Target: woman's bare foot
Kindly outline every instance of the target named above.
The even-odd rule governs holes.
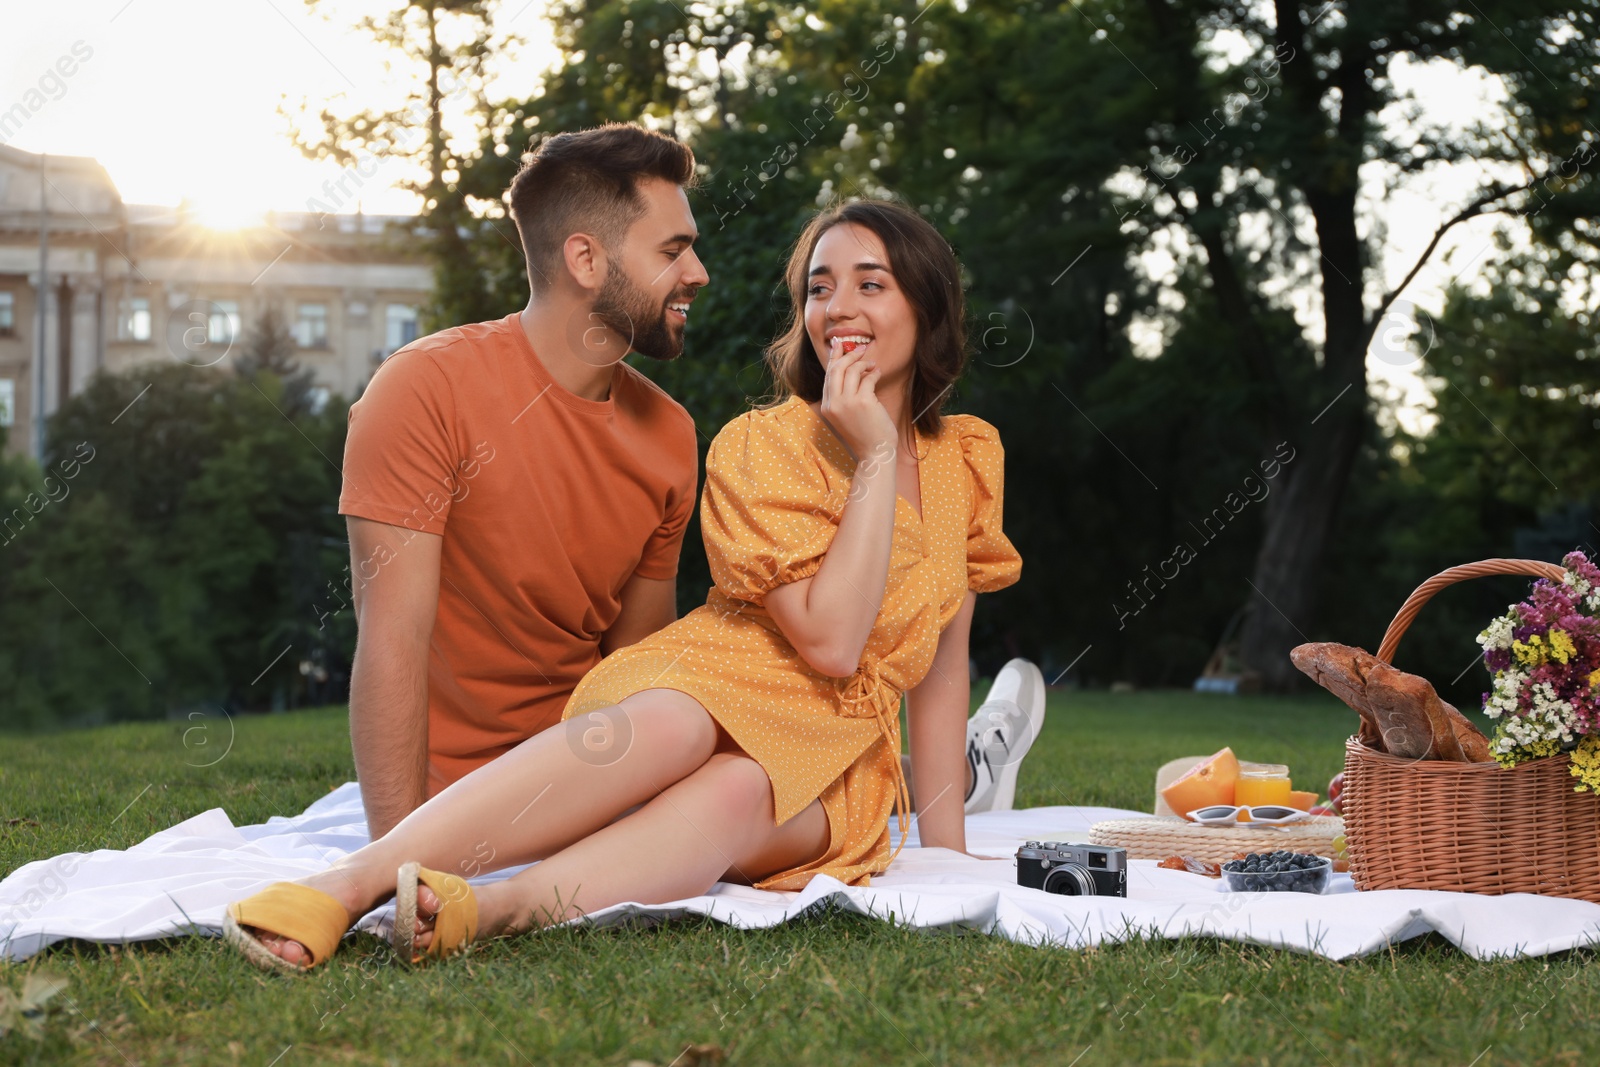
[[[332,897],[345,908],[347,915],[346,930],[370,909],[371,901],[349,872],[336,867],[331,868],[297,881],[297,883],[322,892]],[[253,927],[244,927],[267,949],[291,964],[307,968],[312,963],[311,954],[300,942]]]

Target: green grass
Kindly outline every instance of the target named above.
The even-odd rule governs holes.
[[[394,966],[385,945],[363,935],[314,976],[299,979],[258,973],[217,939],[182,938],[123,949],[71,942],[0,970],[0,985],[19,991],[29,973],[52,972],[70,982],[39,1043],[16,1034],[0,1039],[0,1063],[184,1064],[439,1063],[856,1064],[1082,1064],[1554,1064],[1592,1061],[1600,1050],[1600,980],[1586,951],[1527,961],[1479,963],[1437,938],[1415,940],[1368,959],[1340,963],[1221,941],[1137,942],[1082,952],[1039,949],[971,932],[920,932],[835,912],[757,933],[697,921],[617,930],[563,929],[485,946],[470,956],[415,974]],[[222,806],[239,825],[295,812],[352,775],[343,709],[241,718],[231,751],[212,765],[228,736],[225,722],[199,735],[191,722],[120,726],[60,735],[0,740],[0,872],[61,851],[124,847],[209,807]],[[1338,768],[1354,716],[1328,699],[1244,699],[1177,693],[1053,693],[1046,730],[1022,769],[1017,806],[1081,803],[1149,809],[1154,769],[1167,759],[1229,745],[1246,758],[1287,762],[1302,783],[1321,784]]]

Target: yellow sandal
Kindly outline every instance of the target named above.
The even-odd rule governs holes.
[[[414,965],[429,959],[439,960],[459,952],[475,939],[478,925],[478,910],[475,894],[468,882],[456,875],[421,867],[419,863],[409,862],[398,869],[396,893],[396,911],[392,944],[401,961]],[[424,955],[417,955],[415,943],[419,882],[432,888],[442,905],[434,918],[433,937]]]
[[[296,883],[278,882],[246,899],[228,904],[223,921],[224,933],[228,941],[239,949],[250,962],[263,969],[299,974],[325,962],[333,953],[349,928],[350,919],[343,905],[327,894]],[[311,963],[303,965],[289,962],[273,952],[245,927],[259,929],[300,943],[311,956]]]

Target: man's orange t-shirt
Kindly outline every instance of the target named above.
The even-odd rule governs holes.
[[[613,368],[609,400],[593,401],[575,396],[548,376],[514,313],[502,319],[444,330],[406,345],[384,362],[350,412],[339,513],[442,536],[439,600],[428,665],[429,796],[557,721],[574,686],[601,658],[598,642],[620,613],[619,593],[632,576],[663,580],[675,576],[684,529],[695,503],[697,456],[695,425],[685,409],[633,368],[620,362]],[[357,561],[353,582],[372,578],[383,561]]]

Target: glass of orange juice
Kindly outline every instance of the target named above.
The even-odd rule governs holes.
[[[1242,766],[1236,785],[1234,804],[1242,806],[1278,805],[1288,806],[1292,785],[1287,766],[1279,764],[1249,764]],[[1241,813],[1241,819],[1248,822],[1248,817]]]

